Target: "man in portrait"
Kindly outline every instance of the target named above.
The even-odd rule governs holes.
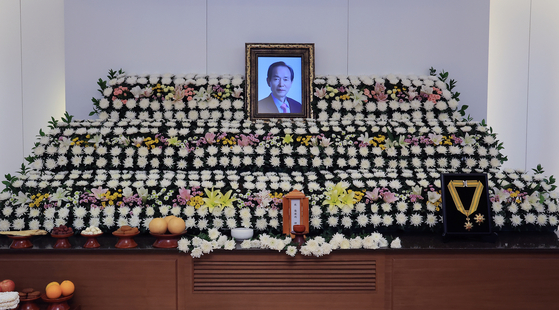
[[[294,70],[283,61],[272,63],[268,69],[266,81],[271,90],[271,94],[267,97],[258,101],[258,113],[302,113],[302,104],[292,98],[286,97],[291,87],[294,76]]]

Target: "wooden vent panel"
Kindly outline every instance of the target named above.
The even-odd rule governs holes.
[[[316,260],[302,261],[204,261],[195,260],[194,266],[193,288],[195,292],[257,292],[264,293],[294,291],[318,292],[327,291],[374,291],[376,287],[376,264],[375,260],[345,261],[320,261]]]

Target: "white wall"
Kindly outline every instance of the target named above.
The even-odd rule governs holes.
[[[1,73],[0,78],[0,143],[2,151],[0,157],[0,180],[7,173],[14,174],[24,161],[24,157],[29,155],[40,129],[46,129],[51,116],[58,118],[64,113],[65,107],[64,46],[64,21],[63,0],[1,0],[0,5],[0,62]]]
[[[526,149],[527,147],[526,166],[531,169],[541,163],[548,174],[559,176],[559,162],[557,158],[559,153],[559,146],[556,136],[559,132],[559,95],[557,88],[559,81],[559,18],[559,1],[553,0],[532,0],[532,8],[530,46],[528,97]]]
[[[23,136],[22,88],[21,79],[21,51],[20,28],[20,7],[19,0],[5,0],[0,3],[0,47],[0,95],[0,129],[0,145],[3,146],[0,155],[0,179],[4,181],[4,175],[12,172],[19,167],[24,157]],[[0,186],[0,190],[3,190],[3,186]]]
[[[491,0],[491,6],[488,87],[488,123],[498,134],[497,138],[504,143],[505,148],[503,152],[509,159],[504,165],[505,167],[526,169],[526,148],[527,126],[526,113],[528,109],[528,92],[530,45],[530,0]]]
[[[469,111],[476,120],[486,119],[487,81],[487,59],[489,36],[489,0],[466,1],[462,0],[287,0],[281,1],[241,0],[226,1],[216,0],[168,0],[164,1],[110,0],[74,0],[65,2],[66,58],[66,95],[69,113],[85,119],[92,109],[91,97],[99,97],[95,81],[105,77],[109,69],[123,69],[130,73],[219,73],[244,74],[245,43],[315,43],[316,74],[428,74],[431,66],[449,71],[452,78],[457,80],[463,103],[471,107]],[[278,16],[273,12],[286,12]]]
[[[555,89],[559,81],[559,21],[556,17],[559,13],[559,1],[553,0],[491,0],[491,9],[488,99],[488,122],[498,134],[498,139],[504,142],[504,152],[510,160],[504,166],[530,170],[542,163],[546,175],[559,175],[559,162],[556,158],[559,151],[559,146],[555,141],[555,135],[559,130],[559,95]]]
[[[100,98],[96,81],[100,78],[105,80],[109,69],[117,70],[121,68],[132,74],[153,73],[206,73],[206,0],[185,1],[181,0],[150,1],[126,0],[73,0],[64,2],[65,36],[66,91],[67,109],[70,114],[82,119],[91,118],[87,115],[92,111],[91,97]],[[219,51],[226,49],[225,44]]]

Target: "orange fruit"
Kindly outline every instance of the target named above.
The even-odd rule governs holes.
[[[166,233],[167,229],[167,222],[162,218],[154,218],[149,224],[149,229],[151,233],[158,234],[162,234]]]
[[[50,299],[55,299],[59,298],[62,294],[62,290],[60,285],[52,284],[54,285],[50,285],[47,289],[46,287],[46,296]]]
[[[165,220],[167,224],[174,218],[176,218],[176,216],[172,215],[168,215],[170,216],[167,216],[163,219]]]
[[[178,218],[173,218],[168,224],[168,229],[171,234],[176,234],[180,233],[184,231],[186,227],[185,221],[181,218],[180,218],[176,217]]]
[[[53,281],[54,282],[50,282],[49,285],[48,283],[45,289],[46,290],[47,289],[52,285],[61,285],[57,282]]]
[[[70,281],[68,280],[64,280],[60,285],[62,291],[62,295],[64,296],[68,296],[72,294],[74,292],[75,288],[74,284]]]

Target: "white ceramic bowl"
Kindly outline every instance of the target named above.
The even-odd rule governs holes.
[[[253,229],[249,228],[234,228],[232,229],[231,230],[231,236],[237,240],[243,240],[250,239],[253,235]]]

